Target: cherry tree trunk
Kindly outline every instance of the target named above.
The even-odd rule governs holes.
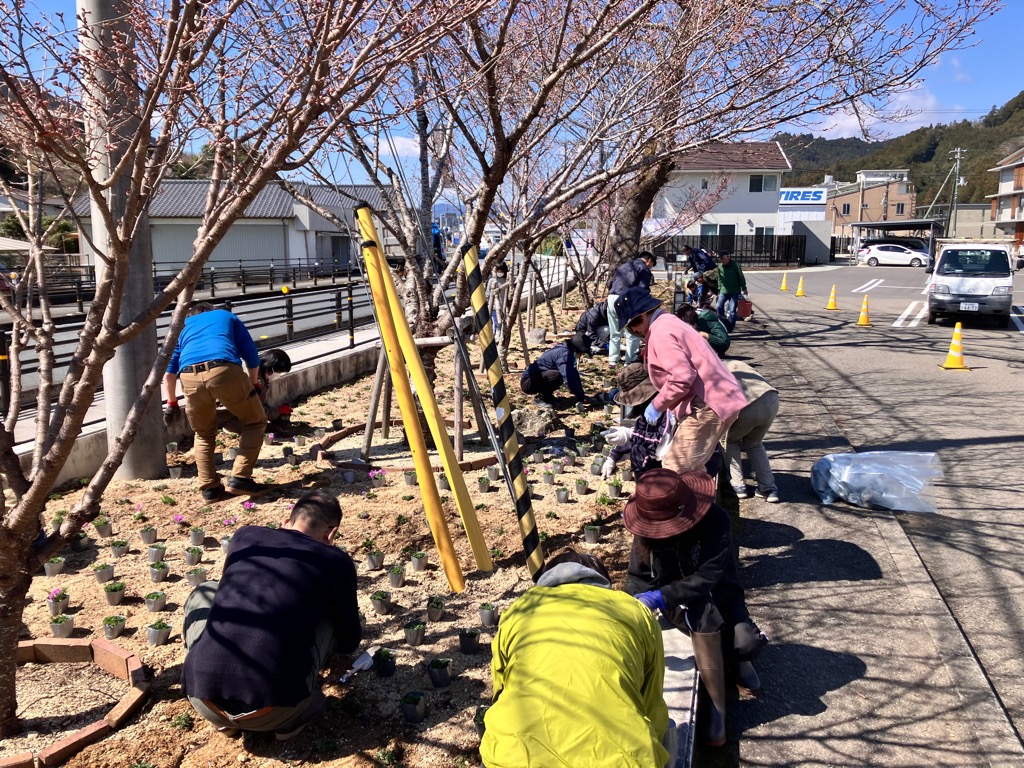
[[[639,175],[635,183],[626,189],[621,196],[625,202],[615,216],[609,243],[608,260],[609,266],[613,267],[637,257],[643,221],[651,207],[657,194],[667,182],[675,163],[669,159],[651,167]]]
[[[31,579],[31,575],[21,554],[25,549],[10,530],[1,530],[0,535],[0,737],[5,738],[18,731],[16,688],[16,650],[22,626],[23,612]]]

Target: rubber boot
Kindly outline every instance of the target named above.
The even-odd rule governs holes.
[[[725,717],[726,713],[726,693],[725,672],[720,632],[707,633],[691,632],[690,637],[693,649],[695,663],[706,691],[712,704],[712,708],[708,720],[708,730],[705,741],[708,746],[724,746],[726,739]]]
[[[750,661],[740,661],[737,666],[736,681],[737,688],[744,694],[754,696],[760,693],[761,685],[758,674]]]

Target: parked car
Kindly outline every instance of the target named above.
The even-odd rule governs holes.
[[[868,238],[860,241],[860,247],[865,247],[875,245],[901,245],[912,250],[927,252],[929,247],[928,240],[919,237],[899,236],[890,236],[888,237]]]
[[[861,247],[858,252],[858,263],[865,263],[869,266],[877,266],[881,264],[899,265],[917,267],[923,266],[928,261],[928,255],[926,251],[914,250],[898,244],[882,244]]]
[[[941,244],[934,272],[929,285],[928,304],[928,323],[933,324],[940,315],[991,315],[1001,327],[1010,327],[1012,312],[1013,274],[1010,247],[1003,243],[984,243],[951,240]],[[1015,264],[1016,270],[1024,266],[1024,261],[1018,259]]]

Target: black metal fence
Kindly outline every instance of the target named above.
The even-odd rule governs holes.
[[[798,266],[804,263],[806,248],[806,235],[729,235],[704,237],[694,236],[674,236],[647,247],[660,258],[664,258],[666,263],[683,263],[687,260],[681,255],[683,245],[703,248],[714,256],[727,252],[744,267],[755,267]]]

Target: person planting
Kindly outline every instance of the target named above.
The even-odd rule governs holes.
[[[348,554],[331,545],[343,514],[336,499],[323,491],[310,491],[300,496],[282,527],[246,526],[235,532],[220,582],[207,582],[194,589],[185,602],[184,637],[187,652],[181,684],[193,708],[208,721],[224,730],[273,731],[280,741],[296,735],[326,705],[318,677],[333,648],[346,653],[356,649],[362,637],[356,598],[356,570]]]
[[[592,342],[591,338],[581,333],[576,333],[570,340],[557,344],[543,354],[528,367],[521,377],[520,383],[523,394],[535,395],[539,405],[554,406],[553,395],[564,383],[579,403],[599,403],[599,398],[588,397],[583,388],[577,364],[577,356],[591,354]]]

